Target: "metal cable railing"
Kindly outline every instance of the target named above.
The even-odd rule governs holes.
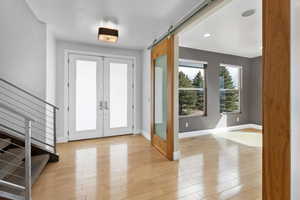
[[[35,119],[35,123],[31,126],[32,132],[32,139],[34,144],[42,146],[40,148],[47,147],[43,149],[52,151],[52,153],[56,153],[56,114],[58,109],[55,105],[51,104],[16,85],[4,79],[0,78],[0,102],[13,108],[19,112],[33,117]],[[24,125],[24,118],[0,109],[0,131],[6,132],[20,136],[24,137],[25,126]]]
[[[8,189],[11,189],[18,194],[12,194],[17,195],[22,197],[26,200],[31,200],[31,189],[32,185],[31,180],[31,168],[32,170],[31,161],[31,141],[32,137],[31,134],[32,124],[35,120],[29,115],[21,112],[15,108],[1,102],[0,103],[0,108],[5,111],[10,113],[10,115],[14,115],[24,119],[24,131],[20,133],[24,136],[24,147],[20,145],[13,142],[11,138],[5,138],[7,139],[0,138],[0,187],[5,187],[4,188],[4,192],[7,189],[10,194],[12,191]],[[24,168],[22,165],[24,157],[25,159],[25,163]],[[21,173],[15,173],[19,170],[21,170]],[[13,128],[7,127],[9,128],[13,130]],[[2,192],[3,188],[1,188]]]

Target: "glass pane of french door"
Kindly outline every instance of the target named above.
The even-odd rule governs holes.
[[[128,116],[128,107],[127,109],[128,101],[128,73],[127,75],[128,64],[124,63],[115,63],[111,62],[110,64],[109,62],[109,67],[110,73],[109,71],[110,85],[110,98],[109,96],[110,102],[110,108],[109,112],[110,120],[110,128],[114,128],[127,127],[128,125],[127,114]]]
[[[76,60],[75,68],[76,68],[76,107],[76,131],[96,130],[97,118],[97,108],[96,110],[97,104],[97,97],[96,99],[97,93],[97,62],[95,61]]]
[[[76,140],[94,138],[101,137],[103,126],[103,114],[101,114],[102,110],[100,106],[101,99],[103,98],[103,78],[100,77],[103,76],[103,59],[99,57],[88,56],[74,55],[70,55],[69,76],[69,115],[70,131],[69,140]]]
[[[106,58],[104,61],[104,66],[105,81],[104,85],[105,89],[104,93],[105,105],[105,114],[104,118],[105,128],[104,132],[105,136],[121,135],[124,134],[132,133],[132,102],[133,97],[132,78],[132,66],[133,64],[131,60],[121,59],[116,59]]]

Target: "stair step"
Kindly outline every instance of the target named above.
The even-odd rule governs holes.
[[[41,155],[33,156],[31,166],[32,164],[32,170],[31,174],[32,178],[32,184],[34,184],[38,178],[48,162],[50,157],[49,154],[43,154]],[[8,177],[4,179],[4,180],[15,184],[24,186],[25,185],[24,181],[20,181],[20,179],[14,176],[8,176]],[[21,166],[23,168],[18,168],[13,174],[19,177],[25,177],[25,172],[24,167],[25,169],[25,163],[23,162]]]
[[[42,154],[44,155],[33,156],[32,159],[32,184],[34,184],[45,167],[48,162],[50,158],[49,154]],[[24,191],[22,191],[10,188],[0,185],[0,198],[3,190],[4,193],[13,195],[17,197],[19,196],[23,196],[24,195]],[[8,176],[4,179],[3,180],[5,181],[16,184],[22,186],[24,186],[25,185],[24,180],[21,180],[17,178],[14,176]],[[17,169],[13,174],[21,177],[25,177],[25,170]],[[21,166],[24,167],[24,161]],[[1,196],[4,197],[8,197],[6,196]]]
[[[0,139],[0,149],[2,150],[8,146],[10,145],[11,141],[11,139]]]
[[[15,149],[10,149],[5,152],[0,154],[0,179],[6,178],[5,177],[8,175],[12,173],[22,164],[23,160],[25,157],[25,153],[24,149],[18,148],[13,148]]]

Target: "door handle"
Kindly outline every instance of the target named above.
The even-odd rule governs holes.
[[[102,110],[103,110],[103,102],[101,100],[99,103],[99,109]]]
[[[109,110],[108,103],[109,102],[105,101],[105,105],[104,109]]]

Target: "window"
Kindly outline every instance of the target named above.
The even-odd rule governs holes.
[[[227,113],[240,112],[240,105],[241,83],[241,75],[242,71],[240,66],[236,66],[221,64],[219,73],[220,95],[220,112],[223,113]]]
[[[179,62],[179,117],[196,116],[201,116],[206,115],[206,83],[205,70],[208,64],[203,62],[198,61],[186,60],[181,59]]]

